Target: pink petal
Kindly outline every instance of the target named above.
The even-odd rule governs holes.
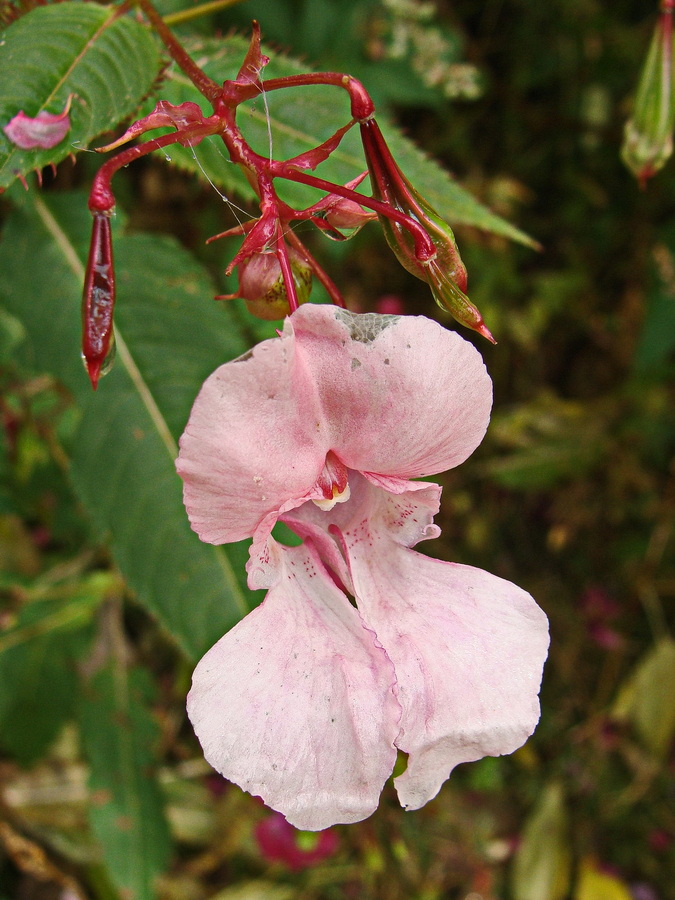
[[[285,815],[294,826],[307,830],[321,830],[333,824],[359,821],[372,813],[378,804],[380,791],[392,770],[396,754],[393,743],[397,733],[400,708],[391,689],[395,678],[391,664],[352,606],[327,575],[310,544],[282,549],[279,554],[278,582],[261,605],[237,625],[208,652],[195,669],[187,710],[208,761],[223,775]]]
[[[207,379],[195,402],[180,445],[177,469],[184,481],[184,500],[192,526],[202,540],[213,543],[225,543],[251,536],[265,516],[280,509],[289,499],[303,497],[317,480],[324,466],[327,448],[319,433],[323,423],[313,382],[296,359],[294,341],[289,333],[280,338],[264,341],[244,357],[222,366]]]
[[[397,746],[409,754],[408,770],[395,781],[402,805],[416,810],[434,797],[456,764],[513,752],[527,740],[540,720],[538,694],[549,642],[546,617],[528,594],[516,586],[479,569],[430,559],[412,551],[401,549],[363,575],[379,580],[380,595],[364,595],[368,601],[360,606],[394,663],[398,681],[398,697],[405,710]],[[394,555],[398,557],[396,567],[392,568]],[[390,616],[398,616],[395,626]]]
[[[539,719],[538,691],[548,646],[547,618],[528,593],[512,584],[476,568],[431,559],[407,548],[405,542],[425,535],[425,519],[431,510],[423,493],[418,506],[418,495],[389,496],[371,486],[366,494],[356,485],[360,505],[351,523],[341,528],[358,607],[395,666],[398,696],[403,712],[397,746],[409,754],[407,771],[395,780],[402,805],[415,810],[434,797],[456,764],[511,752],[521,746],[534,729]]]
[[[42,148],[46,149],[54,147],[64,139],[71,126],[69,115],[70,97],[63,112],[59,114],[52,114],[42,111],[34,118],[28,116],[22,111],[13,117],[3,130],[11,141],[22,149]]]
[[[393,317],[374,314],[357,315],[332,307],[307,304],[297,310],[289,320],[295,333],[298,354],[305,362],[315,382],[331,435],[330,447],[348,468],[403,478],[411,478],[441,472],[464,461],[482,440],[488,423],[492,400],[491,382],[478,351],[456,333],[445,330],[439,324],[422,317]]]
[[[194,405],[182,442],[177,467],[185,482],[184,497],[191,524],[203,540],[218,544],[251,536],[266,516],[293,508],[310,497],[323,498],[326,489],[318,483],[330,450],[339,465],[374,474],[373,478],[400,480],[441,471],[464,460],[480,442],[487,426],[491,402],[491,383],[478,352],[459,336],[426,319],[352,314],[334,307],[306,304],[286,320],[282,336],[258,345],[251,354],[221,367],[206,381]]]

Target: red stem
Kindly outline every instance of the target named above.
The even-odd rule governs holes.
[[[314,273],[329,295],[334,305],[338,306],[342,308],[347,308],[339,288],[335,284],[327,273],[296,235],[294,231],[290,230],[285,234],[288,241],[306,260]]]
[[[130,0],[133,4],[139,6],[143,11],[169,52],[171,56],[199,91],[212,103],[222,94],[222,86],[208,77],[202,69],[193,61],[165,23],[162,17],[149,0]]]
[[[299,303],[290,260],[287,247],[283,236],[283,232],[279,222],[278,226],[276,244],[276,253],[281,269],[283,279],[285,284],[290,313],[298,309]]]
[[[219,124],[217,128],[212,124],[194,126],[180,132],[172,132],[134,146],[119,153],[107,161],[96,174],[90,193],[89,208],[92,213],[99,212],[111,212],[115,204],[114,198],[110,186],[111,179],[117,171],[131,162],[154,151],[179,142],[184,145],[189,144],[189,137],[201,138],[205,136],[216,133],[220,128]]]
[[[260,84],[259,88],[268,92],[289,87],[320,85],[332,85],[345,89],[350,96],[352,117],[360,123],[372,118],[375,110],[374,103],[361,82],[349,75],[335,72],[322,72],[293,75],[267,80]],[[257,95],[258,91],[245,99],[250,99]]]
[[[379,214],[399,223],[411,233],[415,246],[415,255],[420,262],[427,262],[436,256],[436,248],[426,230],[417,222],[409,216],[385,202],[359,194],[348,188],[302,172],[292,170],[284,170],[284,163],[279,163],[272,161],[270,168],[274,177],[279,177],[292,181],[303,183],[329,193],[336,194],[373,210]]]

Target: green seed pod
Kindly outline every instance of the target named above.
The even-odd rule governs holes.
[[[673,152],[673,132],[675,125],[675,86],[672,67],[673,43],[672,8],[669,4],[662,11],[658,20],[639,83],[633,114],[626,124],[621,156],[624,162],[643,185],[662,168]]]

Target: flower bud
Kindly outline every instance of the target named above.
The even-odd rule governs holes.
[[[252,315],[265,320],[273,320],[282,319],[290,313],[287,291],[279,261],[275,253],[271,252],[254,254],[238,265],[239,291],[237,295],[245,300],[247,309]],[[288,252],[299,304],[308,301],[311,290],[311,269],[306,260],[293,248],[289,248]]]
[[[438,306],[451,314],[459,323],[476,331],[494,343],[494,339],[487,328],[479,311],[464,293],[467,283],[467,272],[459,254],[452,230],[418,192],[405,180],[410,199],[408,205],[397,204],[398,208],[422,224],[436,248],[436,257],[426,263],[418,260],[414,252],[414,241],[409,232],[397,222],[382,217],[381,222],[385,237],[401,264],[412,274],[429,284],[433,296]]]
[[[377,213],[363,207],[357,201],[330,192],[321,200],[304,212],[311,214],[311,221],[328,237],[337,241],[345,240],[355,235],[368,222],[377,218]],[[368,173],[364,172],[343,186],[353,192],[364,179]]]
[[[330,238],[337,241],[347,240],[357,234],[366,223],[377,218],[377,214],[362,207],[356,202],[346,198],[333,196],[328,198],[321,218],[316,217],[313,221]]]
[[[673,148],[672,136],[675,125],[675,85],[672,68],[673,35],[672,28],[672,8],[665,4],[656,26],[639,83],[633,115],[626,124],[622,149],[622,159],[639,180],[642,186],[661,169],[671,155]]]
[[[429,235],[436,249],[436,257],[429,262],[419,260],[415,254],[415,247],[413,238],[408,230],[398,222],[381,216],[381,224],[387,241],[401,264],[412,274],[431,285],[433,292],[437,269],[441,271],[462,291],[466,288],[467,280],[466,269],[461,259],[451,228],[405,178],[401,175],[402,182],[405,186],[406,194],[396,194],[389,202],[395,207],[420,223]],[[437,262],[436,266],[431,267],[431,262]],[[445,304],[437,299],[441,306]]]

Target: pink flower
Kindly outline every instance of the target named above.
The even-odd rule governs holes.
[[[197,664],[187,710],[209,763],[227,778],[261,798],[299,828],[310,831],[361,820],[373,812],[400,750],[409,755],[407,770],[394,780],[402,806],[415,810],[434,797],[456,764],[515,751],[532,732],[539,718],[538,690],[548,645],[547,619],[526,591],[476,568],[432,559],[410,549],[418,542],[440,534],[433,522],[442,491],[438,485],[410,480],[455,467],[469,456],[485,434],[491,406],[491,383],[477,350],[457,335],[424,318],[352,314],[334,307],[306,304],[286,320],[282,333],[209,376],[195,403],[183,437],[177,467],[185,482],[184,498],[192,526],[204,541],[219,544],[254,536],[248,567],[250,587],[269,589],[264,602],[226,634]],[[282,546],[270,533],[280,519],[304,540],[298,547]]]
[[[334,855],[338,849],[339,841],[337,833],[331,829],[324,830],[314,835],[299,831],[289,824],[283,816],[278,813],[272,813],[256,825],[255,836],[262,855],[269,862],[281,862],[294,872],[313,866]]]

